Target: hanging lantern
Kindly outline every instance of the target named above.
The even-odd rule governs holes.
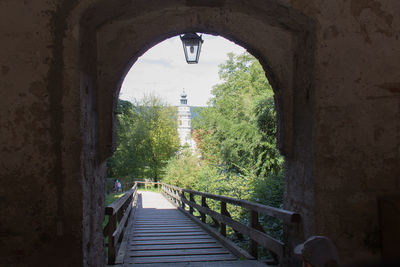
[[[198,64],[201,48],[203,41],[201,37],[203,36],[201,35],[199,36],[195,33],[188,33],[181,36],[180,37],[182,42],[186,60],[188,64]]]

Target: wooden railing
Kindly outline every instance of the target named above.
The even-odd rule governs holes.
[[[115,264],[116,256],[120,247],[124,234],[126,226],[128,225],[128,220],[130,216],[132,211],[136,207],[137,199],[137,183],[135,183],[134,186],[121,197],[105,208],[105,214],[109,218],[108,222],[104,228],[103,233],[105,237],[108,237],[108,241],[106,245],[108,249],[108,264]]]
[[[258,258],[258,244],[269,251],[274,256],[275,260],[281,262],[285,252],[285,243],[273,238],[266,233],[259,221],[259,214],[267,215],[273,217],[281,219],[284,224],[299,223],[301,219],[300,214],[293,212],[264,205],[244,200],[185,189],[162,183],[162,193],[191,218],[205,224],[206,220],[206,215],[210,216],[214,223],[214,226],[218,226],[219,231],[218,235],[225,239],[226,235],[226,226],[230,226],[238,235],[242,234],[248,236],[250,240],[249,248],[247,253],[239,248],[237,256],[243,256],[247,258]],[[232,205],[244,208],[250,211],[250,215],[249,226],[233,219],[229,213],[227,207],[227,203]],[[220,205],[220,212],[215,211],[210,208],[207,203],[207,199],[216,200]],[[235,245],[226,240],[225,246],[229,248],[238,249]],[[201,204],[196,203],[194,196],[201,196]],[[200,221],[194,214],[195,209],[199,212]],[[212,227],[208,226],[208,230],[216,232]],[[188,210],[186,208],[187,204]]]
[[[148,186],[149,185],[153,185],[151,186],[157,185],[157,189],[159,193],[160,191],[160,187],[161,183],[159,182],[142,181],[135,181],[135,184],[144,184],[146,191]]]

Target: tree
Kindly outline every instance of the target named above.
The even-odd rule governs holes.
[[[122,177],[134,174],[136,175],[141,172],[143,161],[143,156],[141,152],[143,149],[143,145],[141,141],[144,139],[145,135],[144,131],[140,128],[140,115],[136,112],[133,104],[127,101],[119,100],[116,108],[117,116],[117,136],[116,140],[117,144],[116,150],[113,156],[107,161],[108,175],[112,177]]]
[[[189,147],[186,147],[170,160],[165,169],[165,177],[163,178],[163,182],[175,185],[179,187],[191,189],[195,189],[196,184],[198,181],[201,168],[199,165],[198,155],[193,153]]]
[[[225,63],[220,66],[219,74],[223,82],[215,86],[212,91],[213,97],[209,102],[209,106],[201,111],[198,117],[194,119],[193,124],[196,131],[196,137],[199,142],[199,147],[205,159],[224,167],[228,170],[240,174],[255,173],[256,176],[262,176],[268,173],[278,173],[282,171],[283,160],[276,147],[276,116],[273,99],[273,91],[266,78],[263,69],[256,59],[247,53],[236,56],[231,53]]]
[[[256,59],[247,53],[237,56],[232,54],[228,55],[229,59],[221,65],[219,75],[223,82],[215,86],[212,92],[213,96],[209,102],[209,106],[201,110],[198,117],[193,119],[194,137],[202,156],[201,160],[185,154],[171,160],[166,169],[166,182],[200,191],[254,201],[275,207],[282,207],[284,186],[283,169],[283,158],[279,153],[276,144],[276,115],[272,89],[267,80],[264,71]],[[283,228],[281,220],[260,215],[260,221],[269,234],[278,239],[282,238]],[[249,220],[249,214],[240,209],[235,208],[229,211],[232,217],[245,223]],[[211,202],[207,204],[213,209],[219,208],[215,203]]]
[[[180,143],[177,130],[177,121],[176,110],[174,107],[168,106],[158,98],[152,96],[150,97],[145,97],[138,108],[144,119],[143,122],[144,128],[147,129],[146,150],[142,152],[146,155],[146,162],[148,165],[148,176],[152,178],[157,182],[162,174],[163,167],[165,167],[169,159],[178,151]]]
[[[179,139],[177,131],[176,118],[176,112],[174,108],[163,103],[160,98],[153,96],[147,96],[134,104],[127,101],[119,100],[117,110],[118,114],[117,129],[117,150],[107,163],[109,176],[113,176],[124,177],[128,176],[133,177],[147,177],[158,181],[167,162],[176,153],[179,148]]]

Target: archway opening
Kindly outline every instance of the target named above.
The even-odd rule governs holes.
[[[107,5],[100,4],[87,12],[81,21],[82,25],[81,37],[83,46],[81,52],[84,75],[81,79],[83,96],[82,103],[87,109],[83,122],[86,134],[83,152],[85,176],[83,203],[83,213],[89,213],[97,208],[91,200],[92,196],[97,194],[97,185],[104,186],[105,171],[104,166],[105,161],[115,150],[115,109],[122,80],[132,64],[148,49],[160,41],[181,33],[195,31],[220,35],[245,47],[259,60],[270,82],[275,90],[275,101],[277,108],[278,126],[278,146],[283,155],[287,156],[286,173],[287,186],[284,207],[304,214],[303,227],[289,230],[290,243],[294,244],[302,240],[303,232],[309,236],[313,228],[313,189],[312,185],[313,172],[312,83],[313,67],[313,23],[304,16],[277,4],[272,5],[276,12],[270,12],[271,5],[261,6],[242,5],[229,2],[218,7],[180,3],[150,6],[144,13],[136,12],[135,3],[122,7],[118,6],[112,9]],[[83,219],[84,233],[87,225],[97,225],[100,217]],[[84,243],[89,242],[92,237],[85,234]],[[95,147],[96,159],[91,153]],[[89,172],[94,167],[97,172]],[[94,219],[97,223],[86,221]],[[182,9],[176,7],[182,5]]]
[[[283,207],[284,176],[284,161],[276,146],[276,116],[273,91],[258,60],[242,48],[219,36],[203,35],[204,43],[199,65],[187,65],[184,60],[179,37],[172,37],[152,47],[136,61],[124,79],[116,109],[116,151],[107,163],[107,192],[111,192],[112,185],[120,182],[125,190],[129,190],[135,181],[161,181],[182,188],[251,201],[278,208]],[[283,239],[283,225],[280,220],[266,216],[260,219],[268,234],[279,240]],[[227,210],[235,220],[245,223],[250,220],[250,215],[244,209],[228,205]],[[231,228],[227,227],[228,236],[245,248],[250,244]],[[109,202],[111,196],[121,196],[121,191],[114,186],[116,192],[108,194],[106,198]],[[271,257],[266,250],[260,248],[260,257]],[[210,208],[218,211],[218,204],[210,201]],[[155,190],[150,187],[140,187],[141,190]]]

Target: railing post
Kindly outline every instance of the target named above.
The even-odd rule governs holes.
[[[160,191],[160,183],[157,183],[157,187],[159,193]]]
[[[253,210],[251,210],[250,225],[251,228],[256,229],[257,229],[258,225],[259,225],[258,216],[258,212]],[[254,257],[257,259],[258,257],[258,244],[254,240],[250,239],[249,253]]]
[[[185,191],[181,191],[181,195],[180,193],[181,196],[181,206],[184,211],[185,209],[185,204],[183,200],[182,199],[186,199],[184,192]]]
[[[202,204],[201,202],[202,207],[207,207],[206,198],[205,196],[202,196]],[[201,219],[204,224],[206,221],[206,214],[202,212],[200,212],[201,216]]]
[[[227,202],[222,201],[220,202],[221,206],[221,214],[225,216],[229,216],[229,214],[227,210],[226,203]],[[221,222],[221,226],[220,231],[221,234],[226,237],[226,225]]]
[[[190,200],[191,202],[195,202],[194,197],[192,193],[189,193]],[[194,209],[191,205],[190,207],[190,210],[189,211],[192,216],[194,212]]]
[[[108,264],[112,265],[115,263],[116,255],[115,242],[113,236],[114,231],[116,230],[117,224],[117,214],[111,214],[113,215],[109,215],[109,226],[110,224],[108,235]]]

